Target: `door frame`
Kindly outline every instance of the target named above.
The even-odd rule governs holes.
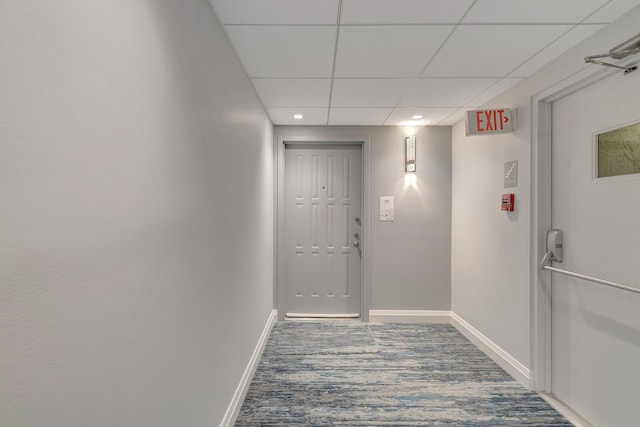
[[[551,360],[552,351],[551,347],[552,329],[551,309],[552,303],[551,297],[552,281],[551,272],[540,269],[540,262],[546,250],[546,233],[552,226],[552,149],[552,108],[554,102],[594,84],[621,71],[607,68],[596,69],[592,66],[587,66],[575,73],[531,97],[531,194],[530,273],[530,354],[532,378],[532,389],[537,392],[551,394],[552,367]]]
[[[321,137],[293,136],[295,137],[277,138],[276,149],[276,204],[275,234],[276,238],[275,257],[275,304],[278,314],[278,321],[284,320],[285,314],[285,228],[285,196],[284,191],[285,169],[285,144],[307,145],[361,145],[362,167],[362,236],[361,241],[362,251],[361,274],[361,302],[360,307],[361,321],[369,322],[371,271],[370,256],[371,248],[370,219],[371,215],[370,208],[370,146],[368,137]]]

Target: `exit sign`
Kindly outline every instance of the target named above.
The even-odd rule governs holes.
[[[467,111],[466,116],[466,135],[478,135],[504,133],[515,131],[515,121],[516,111],[508,108],[500,108],[496,109]]]

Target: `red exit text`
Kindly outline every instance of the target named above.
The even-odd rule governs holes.
[[[466,131],[467,135],[475,135],[490,134],[512,132],[515,128],[514,121],[515,111],[507,108],[499,108],[497,109],[468,111],[466,117]]]

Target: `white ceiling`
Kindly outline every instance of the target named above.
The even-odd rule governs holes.
[[[414,124],[450,125],[460,118],[465,110],[476,108],[522,80],[565,51],[640,4],[640,0],[210,0],[274,125],[397,125],[411,122],[413,115],[420,114],[425,117]],[[305,115],[301,121],[292,117],[297,113]]]

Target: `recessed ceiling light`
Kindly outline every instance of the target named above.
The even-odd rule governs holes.
[[[423,118],[424,116],[420,114],[415,114],[417,115],[413,115],[412,118],[414,120],[419,120]]]
[[[303,119],[304,117],[304,115],[302,114],[294,114],[293,117],[294,119],[299,120]]]

